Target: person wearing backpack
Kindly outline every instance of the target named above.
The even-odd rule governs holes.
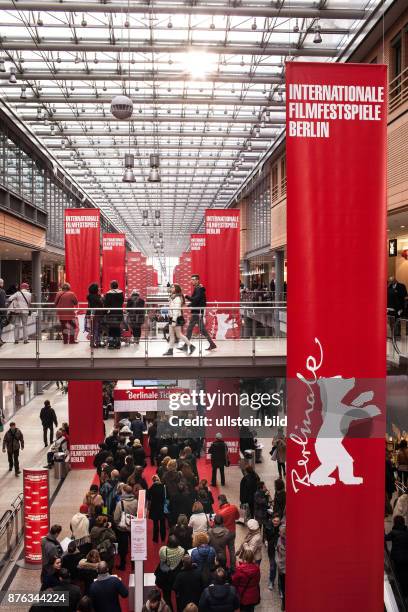
[[[26,283],[21,283],[20,289],[8,298],[8,311],[12,316],[14,327],[14,343],[18,344],[19,340],[20,326],[22,326],[23,332],[23,338],[24,344],[28,343],[27,323],[30,311],[32,296],[29,290],[29,285]]]
[[[222,567],[218,567],[215,571],[214,582],[207,587],[202,594],[199,603],[199,612],[238,612],[240,608],[240,602],[235,587],[227,583],[226,578],[226,572]]]
[[[136,515],[138,502],[133,493],[133,488],[129,485],[124,485],[122,494],[116,505],[114,513],[114,522],[116,529],[118,544],[118,550],[120,561],[118,568],[123,571],[126,567],[126,559],[128,551],[131,523],[131,517]]]
[[[101,559],[107,562],[111,572],[112,571],[114,563],[116,536],[109,523],[106,516],[101,515],[96,518],[95,525],[91,530],[90,535],[92,548],[98,551]]]
[[[209,585],[211,572],[213,570],[216,554],[215,549],[209,545],[209,537],[207,533],[199,532],[193,536],[193,545],[194,547],[191,553],[191,559],[193,564],[200,570],[203,584],[205,586]]]
[[[155,571],[156,584],[162,591],[164,600],[172,611],[171,593],[176,576],[181,569],[181,563],[185,553],[184,548],[180,546],[176,536],[169,535],[167,546],[162,546],[159,551],[159,564]]]
[[[107,514],[111,517],[113,514],[116,507],[117,497],[117,490],[119,482],[119,470],[113,469],[111,473],[110,478],[101,486],[100,491],[102,497],[105,505],[107,509]]]

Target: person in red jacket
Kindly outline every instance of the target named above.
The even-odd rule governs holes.
[[[234,536],[228,543],[228,547],[230,560],[230,565],[232,573],[235,569],[235,564],[236,560],[235,549],[236,521],[239,519],[240,515],[238,508],[233,504],[228,503],[226,496],[222,494],[218,496],[219,508],[217,514],[222,517],[224,527],[228,529]]]
[[[243,553],[242,560],[238,565],[235,572],[232,577],[232,584],[236,589],[240,599],[240,612],[254,612],[254,608],[260,601],[260,570],[259,565],[254,562],[254,556],[252,551],[248,549]]]
[[[54,304],[57,310],[57,315],[61,325],[63,342],[65,344],[75,343],[76,317],[76,309],[78,305],[78,299],[74,292],[72,292],[69,283],[64,283],[61,290],[57,293]]]

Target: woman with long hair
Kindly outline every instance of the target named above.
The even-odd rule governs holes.
[[[164,356],[172,356],[175,344],[181,339],[187,347],[187,354],[191,355],[194,351],[196,347],[192,345],[190,341],[182,332],[182,328],[185,322],[183,315],[183,308],[185,304],[185,299],[179,284],[173,284],[170,289],[169,308],[169,332],[170,336],[169,345],[169,349],[164,354]]]

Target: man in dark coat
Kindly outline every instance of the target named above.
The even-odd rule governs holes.
[[[116,576],[109,574],[108,566],[105,561],[101,561],[98,565],[98,578],[91,584],[89,592],[95,612],[121,612],[120,597],[124,598],[128,598],[128,590],[121,580]]]
[[[144,309],[145,305],[145,301],[141,298],[139,293],[137,290],[133,290],[132,293],[128,299],[126,307],[128,310],[128,323],[132,331],[133,336],[135,344],[139,344],[140,339],[141,335],[141,328],[144,322],[145,318],[145,313]]]
[[[17,478],[20,474],[19,461],[19,451],[24,449],[24,438],[22,432],[16,426],[15,422],[11,422],[10,427],[3,439],[3,453],[7,450],[9,466],[10,473],[13,469],[13,465],[14,463],[15,474]]]
[[[404,313],[405,305],[405,299],[407,296],[407,290],[405,285],[399,282],[395,278],[394,277],[388,285],[387,294],[387,308],[392,309],[395,316],[399,316]]]
[[[188,299],[191,310],[191,318],[186,332],[186,336],[189,340],[191,339],[193,330],[195,326],[199,327],[200,334],[204,336],[208,340],[209,344],[206,350],[212,350],[217,348],[205,326],[204,319],[206,303],[206,298],[205,287],[201,286],[199,275],[194,274],[191,278],[192,284],[194,288],[191,296],[185,296],[186,301]],[[185,344],[180,350],[187,352],[187,345]]]
[[[216,434],[216,439],[211,445],[209,449],[209,453],[211,457],[212,473],[212,477],[211,486],[216,486],[217,469],[220,469],[221,485],[225,487],[225,476],[224,469],[228,464],[228,449],[226,443],[222,440],[222,436],[221,432]]]
[[[47,431],[50,430],[50,439],[49,444],[52,444],[54,440],[54,424],[56,428],[58,425],[56,414],[53,408],[52,408],[49,400],[45,400],[44,405],[40,412],[40,419],[42,424],[43,430],[43,434],[44,446],[47,447],[48,446],[47,439]]]

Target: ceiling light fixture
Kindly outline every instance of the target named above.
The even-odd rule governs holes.
[[[87,27],[87,22],[85,18],[85,16],[83,13],[82,17],[81,26],[83,27]]]
[[[3,58],[0,58],[0,72],[2,73],[6,72],[5,62]]]
[[[296,19],[295,24],[293,28],[293,32],[298,33],[300,30],[298,23],[298,19]]]
[[[142,211],[142,227],[147,227],[150,225],[149,220],[149,214],[147,209],[146,209]]]
[[[161,226],[161,214],[160,210],[155,210],[155,213],[154,226],[159,227]]]
[[[257,30],[257,26],[256,19],[255,17],[254,20],[251,26],[251,28],[253,31]]]
[[[27,89],[26,85],[24,83],[21,87],[20,99],[27,99],[26,89]]]
[[[160,164],[159,155],[157,154],[151,154],[150,157],[150,170],[148,178],[148,182],[152,183],[156,183],[161,182],[160,172],[159,168]],[[155,225],[157,225],[156,220],[155,221]]]
[[[319,23],[317,22],[314,29],[314,36],[313,41],[315,44],[319,44],[322,43],[321,30]]]
[[[17,83],[16,74],[16,68],[13,66],[11,67],[10,68],[9,83],[11,84],[15,84]]]

